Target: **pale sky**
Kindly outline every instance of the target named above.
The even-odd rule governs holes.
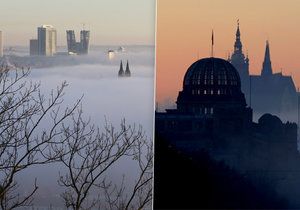
[[[91,44],[98,45],[114,45],[139,44],[154,45],[155,23],[155,0],[1,0],[0,24],[0,28],[3,32],[3,40],[5,46],[12,46],[19,45],[28,46],[30,38],[36,38],[37,34],[37,27],[43,24],[49,24],[54,26],[57,30],[58,38],[57,37],[58,45],[66,45],[66,29],[74,29],[76,34],[76,38],[79,39],[79,31],[82,27],[82,23],[85,23],[85,27],[91,30]]]

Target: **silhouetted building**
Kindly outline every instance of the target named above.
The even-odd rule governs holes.
[[[251,102],[251,107],[257,112],[273,112],[296,111],[297,105],[297,94],[295,86],[292,77],[283,75],[282,72],[274,73],[272,68],[270,54],[270,48],[267,40],[264,61],[262,66],[261,75],[249,75],[249,62],[248,55],[245,59],[242,49],[242,43],[240,37],[240,31],[238,23],[236,35],[236,40],[234,46],[234,51],[232,55],[228,59],[238,71],[240,75],[241,79],[241,86],[246,98],[247,103],[250,104]]]
[[[258,123],[252,122],[252,108],[247,106],[245,97],[241,89],[241,80],[238,72],[232,64],[225,60],[218,58],[204,58],[193,63],[188,69],[183,80],[183,89],[179,93],[177,99],[177,108],[155,113],[155,145],[162,145],[161,141],[186,159],[197,160],[199,151],[204,151],[215,161],[222,162],[262,189],[261,182],[271,183],[272,190],[288,200],[290,207],[300,207],[298,196],[300,192],[300,158],[297,148],[297,123],[284,123],[276,116],[269,114],[265,114],[259,119]],[[161,149],[156,146],[154,155],[162,159],[155,159],[155,180],[163,180],[170,177],[178,182],[173,184],[183,186],[185,182],[182,177],[171,172],[171,167],[173,159],[163,158],[163,154],[156,154]],[[181,191],[175,187],[171,190],[185,199],[183,203],[196,202],[190,199],[196,191]],[[164,181],[154,182],[154,190],[167,192],[171,186]],[[170,207],[164,201],[169,195],[160,193],[161,198],[156,198],[163,203],[154,208]],[[243,183],[233,180],[231,184],[239,187],[234,192],[238,194],[245,192],[242,188]],[[213,202],[204,207],[215,207],[212,203],[221,197],[214,198],[212,194],[209,199]],[[244,202],[237,197],[239,203],[235,208],[242,208]],[[225,202],[221,208],[234,208],[234,203],[228,206]],[[197,203],[193,208],[203,207],[203,203]],[[231,174],[223,174],[218,181],[219,181]],[[160,168],[160,161],[170,161],[161,163],[167,168]],[[266,59],[265,68],[269,68],[268,59]],[[244,208],[250,208],[252,204],[247,204]],[[195,168],[199,167],[198,163],[194,163]],[[270,69],[264,69],[267,74]],[[178,165],[178,169],[184,167]]]
[[[76,39],[74,30],[68,30],[66,31],[67,35],[67,39],[68,51],[69,53],[84,54],[88,54],[89,48],[90,31],[85,30],[81,30],[80,33],[80,42],[76,42]]]
[[[156,113],[156,128],[159,133],[170,133],[176,135],[177,132],[186,132],[197,137],[200,135],[219,135],[223,132],[227,133],[234,132],[244,133],[248,131],[251,126],[252,120],[252,109],[247,107],[244,95],[241,91],[241,84],[239,75],[236,69],[228,62],[219,58],[207,58],[196,61],[189,67],[184,77],[183,86],[183,90],[179,92],[177,100],[177,109],[167,109],[165,113]]]
[[[242,92],[246,94],[246,99],[248,98],[249,82],[249,63],[248,54],[246,58],[245,56],[242,49],[242,44],[240,36],[241,36],[239,26],[239,22],[238,24],[236,34],[236,38],[234,46],[234,51],[229,60],[234,67],[238,70],[241,80],[241,86]]]
[[[30,42],[30,56],[33,56],[38,55],[38,40],[36,39],[31,39]]]
[[[52,56],[56,53],[57,39],[57,35],[56,30],[53,26],[49,25],[43,25],[40,27],[38,27],[38,53],[39,55],[48,56]]]

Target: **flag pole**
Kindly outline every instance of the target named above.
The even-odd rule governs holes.
[[[213,49],[214,41],[214,34],[212,29],[212,33],[211,44],[211,57],[215,56],[214,55]]]

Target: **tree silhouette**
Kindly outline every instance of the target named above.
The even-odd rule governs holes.
[[[59,184],[67,189],[61,195],[67,208],[71,208],[76,210],[83,209],[90,209],[97,206],[107,209],[141,209],[150,203],[152,198],[152,164],[153,157],[152,146],[145,136],[141,126],[137,128],[126,124],[125,120],[122,121],[119,130],[106,122],[104,128],[103,132],[93,126],[89,126],[89,121],[83,120],[82,113],[83,112],[79,111],[77,117],[73,117],[72,127],[64,127],[64,138],[68,140],[63,149],[66,155],[62,157],[61,161],[66,168],[67,173],[59,175]],[[132,157],[138,164],[140,171],[139,175],[129,195],[124,192],[126,187],[123,181],[121,187],[107,180],[106,173],[109,169],[124,157]],[[91,191],[98,192],[99,196],[105,195],[105,200],[91,195]]]
[[[26,195],[19,194],[19,186],[16,180],[16,176],[26,169],[36,165],[42,165],[59,161],[64,154],[62,150],[58,149],[60,144],[64,144],[66,139],[60,137],[62,133],[62,124],[70,118],[80,102],[80,99],[70,108],[65,108],[63,111],[60,106],[63,101],[64,90],[68,83],[64,82],[57,89],[51,91],[49,98],[46,98],[40,91],[40,84],[29,82],[25,79],[29,74],[29,69],[11,70],[1,66],[0,71],[0,205],[2,209],[12,209],[23,206],[27,206],[31,204],[33,197],[38,188],[36,179],[32,190]],[[47,129],[42,123],[47,120]]]

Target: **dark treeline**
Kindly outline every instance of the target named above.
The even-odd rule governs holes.
[[[168,144],[165,140],[156,135],[155,142],[155,167],[154,174],[155,178],[154,189],[154,209],[229,209],[282,209],[288,207],[288,203],[282,198],[278,196],[270,184],[266,180],[253,181],[227,166],[224,162],[218,162],[212,159],[206,151],[202,150],[194,154],[187,156]]]

